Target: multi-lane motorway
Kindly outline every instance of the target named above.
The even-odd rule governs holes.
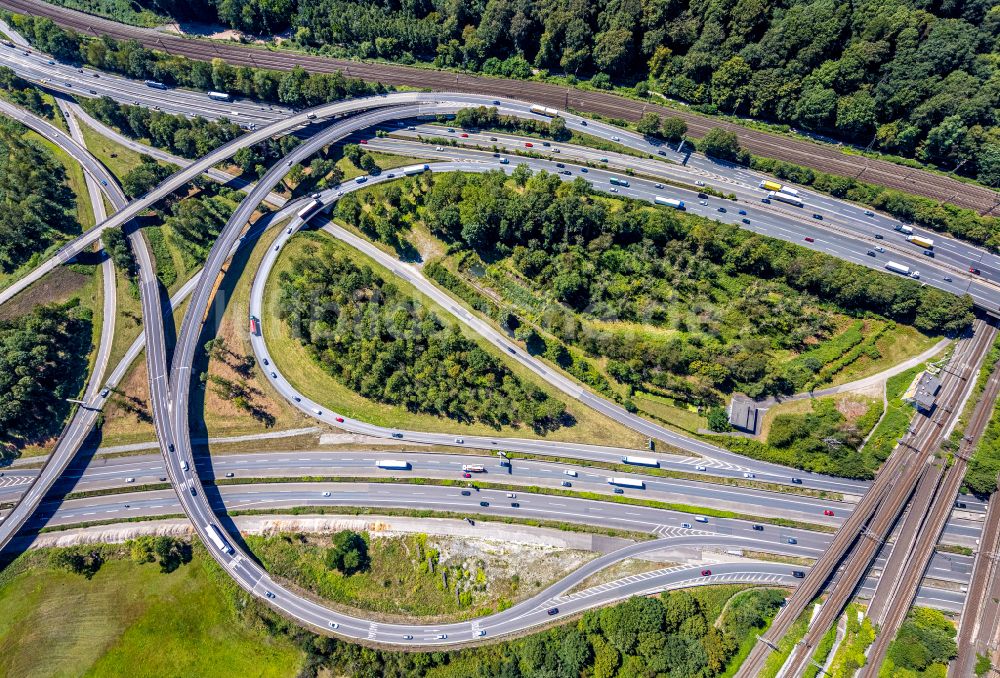
[[[191,285],[192,299],[184,319],[170,371],[166,371],[167,359],[163,336],[158,287],[155,280],[152,262],[139,256],[144,312],[147,316],[146,330],[148,347],[147,351],[154,416],[159,440],[166,459],[166,474],[172,481],[178,493],[179,505],[189,517],[202,538],[211,544],[211,534],[216,528],[225,531],[226,525],[217,519],[215,512],[220,506],[212,501],[216,496],[205,497],[206,488],[198,480],[199,467],[194,464],[188,429],[188,401],[193,355],[200,341],[201,325],[211,297],[214,283],[223,269],[224,263],[238,243],[238,239],[251,214],[292,165],[305,159],[322,146],[363,129],[394,120],[415,118],[427,114],[452,113],[460,108],[477,105],[498,105],[507,113],[530,117],[527,103],[509,101],[499,102],[471,95],[435,95],[408,93],[326,105],[313,112],[287,116],[280,121],[253,131],[183,169],[147,195],[123,208],[115,215],[62,249],[58,256],[0,294],[0,304],[53,268],[81,251],[98,237],[100,231],[110,225],[122,225],[139,212],[234,153],[239,148],[255,143],[273,134],[284,133],[312,124],[314,120],[340,115],[354,115],[344,121],[335,123],[313,136],[267,173],[257,186],[253,188],[227,224],[211,252],[204,273]],[[330,620],[344,619],[338,633],[388,642],[398,642],[410,627],[393,627],[382,631],[384,638],[366,622],[339,615],[316,604],[298,597],[271,580],[265,571],[234,542],[228,549],[209,549],[228,570],[240,585],[290,616],[316,628],[329,629]],[[541,370],[543,378],[560,386],[564,391],[600,411],[652,437],[667,441],[676,447],[717,459],[725,466],[728,460],[734,460],[730,471],[741,472],[741,468],[761,469],[782,477],[784,481],[794,472],[775,466],[744,459],[700,442],[689,439],[646,422],[614,405],[589,393],[574,383],[536,363],[503,336],[490,336],[493,340],[516,359]],[[420,636],[411,642],[423,644],[428,641],[443,644],[474,639],[480,630],[490,630],[490,635],[524,629],[546,620],[544,606],[551,598],[530,601],[535,605],[541,600],[544,607],[516,607],[518,614],[510,615],[511,611],[469,624],[454,625],[455,632],[463,637],[448,640],[448,630],[419,628]],[[532,495],[525,500],[527,512],[509,505],[503,509],[524,514],[532,511],[546,514],[550,518],[569,515],[594,515],[605,510],[611,511],[610,521],[624,525],[636,523],[630,513],[659,510],[642,507],[609,504],[597,507],[576,505],[580,498]],[[760,215],[755,212],[750,225],[792,240],[800,231],[788,230],[803,226],[801,216],[793,213],[789,216],[787,208],[755,206]],[[644,152],[653,153],[661,149],[636,136],[600,123],[588,123],[574,116],[566,116],[570,127],[609,139],[616,137],[618,142]],[[944,277],[950,275],[965,255],[964,244],[948,245],[955,248],[948,256],[920,261],[922,270],[936,270],[941,273],[936,281],[925,277],[929,284],[936,284],[946,289]],[[516,442],[485,438],[459,442],[454,439],[420,438],[426,435],[419,432],[399,432],[410,442],[436,442],[440,444],[478,446],[487,449],[517,449]],[[408,493],[443,491],[435,486],[412,487],[397,487],[377,484],[362,487],[367,501],[376,501],[379,494],[388,491],[393,492],[392,500],[397,501]],[[990,307],[998,295],[998,288],[989,280],[976,279],[969,281],[969,291],[980,305]],[[830,230],[838,235],[827,240],[815,239],[816,243],[825,249],[850,259],[856,255],[857,244],[844,249],[836,227],[841,224],[831,221]],[[649,200],[663,191],[653,180],[637,180],[622,194]],[[475,330],[488,336],[493,330],[452,303],[446,308]],[[846,223],[853,220],[868,224],[860,215],[860,208],[837,203],[829,211]],[[305,402],[295,391],[289,389],[285,395],[305,408],[316,410],[321,419],[325,413],[318,403]],[[398,274],[419,285],[423,278],[416,271],[406,270],[397,262],[388,262],[390,270],[395,266]],[[601,182],[610,176],[608,171],[594,168],[587,172],[596,188],[603,189],[607,186]],[[752,190],[753,177],[735,177],[730,184],[742,190]],[[343,422],[349,430],[385,435],[385,431],[366,430],[364,422]],[[659,586],[673,585],[668,580],[670,576],[690,579],[690,572],[667,574]],[[691,205],[691,212],[708,212],[719,203],[713,202],[708,205]],[[262,497],[259,492],[257,497],[245,498],[247,503],[258,501],[274,504],[274,499]],[[337,500],[350,492],[350,487],[336,485]],[[530,162],[542,168],[555,161],[533,158]],[[260,121],[268,120],[271,112],[259,107]],[[73,91],[72,80],[68,79],[57,87]],[[496,166],[496,160],[478,159],[481,165]],[[311,503],[310,498],[288,496],[293,501]],[[411,503],[428,502],[426,497],[419,499],[415,493]],[[761,541],[753,530],[748,537],[755,543]],[[294,496],[295,488],[286,487],[281,492]],[[89,73],[76,71],[73,77],[86,78]],[[720,169],[712,164],[709,169],[718,177]],[[986,255],[974,249],[981,261],[986,261]],[[955,280],[962,280],[961,271],[950,276]],[[572,602],[560,614],[573,612]],[[741,530],[749,530],[748,523],[739,523]],[[686,535],[677,539],[699,538],[699,535]],[[827,224],[819,223],[814,228],[823,229]],[[223,488],[219,494],[230,493],[229,488]],[[309,492],[316,493],[316,486],[310,486]],[[115,96],[122,98],[123,92],[115,91]],[[671,527],[665,523],[657,523],[665,529]],[[127,85],[135,92],[136,83]],[[679,514],[670,518],[676,520],[684,516]],[[468,163],[468,156],[457,160]],[[481,496],[493,491],[483,489]],[[479,153],[472,149],[461,153]],[[434,638],[422,637],[434,632]],[[447,305],[452,300],[442,298]],[[243,492],[249,492],[248,488],[239,488]],[[57,66],[46,62],[45,67]],[[91,76],[94,81],[105,80]],[[207,114],[219,115],[218,111],[211,112]],[[866,260],[858,263],[873,264]],[[528,505],[537,502],[538,506]]]
[[[136,40],[148,48],[205,61],[221,58],[233,66],[247,66],[287,70],[302,67],[312,72],[341,72],[351,77],[412,88],[478,93],[484,91],[516,99],[531,99],[546,106],[587,111],[609,117],[636,120],[648,110],[685,119],[693,136],[702,137],[710,128],[719,127],[738,133],[742,143],[757,155],[786,160],[843,176],[862,174],[866,180],[982,211],[997,208],[996,193],[984,187],[963,184],[953,178],[919,170],[907,169],[886,161],[846,155],[839,148],[798,138],[781,137],[721,120],[694,114],[683,108],[669,109],[650,101],[627,99],[609,92],[577,90],[550,83],[488,77],[392,64],[350,61],[292,51],[272,50],[225,41],[208,41],[173,35],[168,32],[125,25],[38,0],[0,0],[0,5],[14,11],[36,16],[48,16],[61,25],[91,36],[108,35],[127,40]]]

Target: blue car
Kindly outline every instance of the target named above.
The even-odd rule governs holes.
[[[746,210],[741,209],[738,213],[740,215],[747,215],[747,214]]]
[[[727,211],[728,210],[724,207],[719,207],[718,206],[717,211],[721,213],[726,213]]]

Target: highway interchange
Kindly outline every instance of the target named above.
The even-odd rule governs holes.
[[[185,470],[187,460],[194,460],[187,428],[187,391],[190,380],[190,366],[200,333],[200,319],[210,300],[212,284],[223,264],[240,243],[240,236],[249,215],[291,167],[325,145],[377,125],[429,115],[452,113],[462,107],[494,104],[492,99],[467,95],[433,95],[410,93],[328,105],[318,108],[313,112],[319,119],[337,115],[353,115],[313,135],[286,159],[273,167],[249,194],[220,236],[206,263],[207,277],[201,276],[191,280],[185,291],[193,291],[193,299],[186,314],[168,376],[162,329],[154,322],[146,324],[146,338],[154,337],[146,357],[152,377],[152,397],[158,436],[167,461],[166,472],[179,494],[164,491],[164,496],[139,500],[148,504],[148,509],[166,509],[168,505],[154,507],[150,502],[173,498],[173,510],[182,507],[204,539],[205,525],[217,524],[216,510],[239,510],[244,504],[315,505],[323,503],[317,495],[322,486],[310,485],[308,489],[272,488],[256,491],[253,486],[205,488],[198,479],[201,471],[214,472],[224,458],[212,460],[210,468],[204,469],[203,464],[193,463]],[[878,230],[884,231],[887,239],[898,236],[891,228],[892,221],[882,216],[865,217],[861,209],[822,196],[806,194],[806,212],[821,211],[826,216],[823,222],[815,223],[794,208],[759,205],[759,198],[763,193],[755,188],[759,177],[740,169],[723,167],[693,155],[685,170],[689,176],[726,192],[734,192],[748,208],[749,228],[801,244],[805,234],[815,234],[815,242],[807,245],[865,265],[881,267],[882,263],[864,254],[865,239]],[[329,630],[330,620],[342,619],[337,633],[384,642],[401,642],[402,635],[414,635],[413,644],[448,644],[478,637],[478,630],[485,630],[492,636],[512,632],[547,621],[543,610],[556,594],[548,591],[504,613],[473,622],[430,629],[412,626],[372,625],[362,620],[352,619],[295,596],[271,580],[255,562],[237,548],[233,555],[212,552],[229,570],[241,585],[259,596],[275,595],[264,599],[288,615],[314,627]],[[148,195],[124,207],[116,203],[117,213],[98,227],[61,249],[58,256],[0,295],[0,304],[35,280],[95,242],[101,229],[110,225],[124,225],[133,216],[235,152],[239,148],[275,134],[313,126],[305,114],[260,107],[251,115],[249,103],[239,102],[220,107],[197,93],[180,94],[174,90],[163,94],[166,99],[174,97],[177,106],[212,117],[230,116],[239,111],[244,120],[252,116],[263,124],[274,119],[280,121],[253,131],[201,160],[190,164]],[[589,393],[580,386],[549,370],[540,375],[567,393],[619,421],[629,418],[629,425],[647,435],[693,454],[703,455],[705,462],[696,457],[680,458],[659,454],[663,467],[691,471],[693,466],[703,463],[716,475],[739,475],[753,470],[758,479],[787,483],[793,475],[801,475],[808,481],[806,486],[850,493],[864,491],[866,484],[813,476],[744,458],[651,424]],[[905,244],[891,242],[893,260],[907,262],[924,272],[923,281],[950,291],[968,289],[979,306],[994,309],[998,297],[995,277],[1000,265],[995,256],[954,240],[945,241],[935,236],[939,255],[933,260],[913,254],[903,255]],[[616,156],[614,162],[640,162],[628,157],[552,144],[564,153],[558,158],[511,158],[511,165],[500,165],[490,152],[447,146],[436,152],[423,145],[424,155],[445,160],[434,171],[465,169],[475,171],[499,168],[509,170],[517,163],[524,162],[533,168],[555,170],[554,163],[573,158],[600,165],[600,157]],[[24,77],[38,81],[48,77],[50,86],[79,94],[81,79],[89,77],[107,90],[93,89],[100,94],[106,93],[126,101],[128,96],[140,97],[127,102],[140,101],[149,106],[160,92],[126,80],[107,77],[94,78],[90,73],[76,71],[54,74],[53,69],[70,69],[48,63],[33,55],[24,59],[11,59]],[[330,486],[335,495],[330,500],[345,505],[389,506],[404,503],[418,504],[429,500],[416,492],[437,493],[441,506],[453,506],[455,490],[430,486],[363,485],[356,496],[339,484]],[[561,455],[600,461],[618,461],[621,451],[546,443],[467,437],[462,446],[551,454],[562,448],[574,448],[571,454],[560,451]],[[731,205],[713,197],[706,206],[699,205],[695,188],[657,188],[655,179],[630,178],[630,187],[621,189],[621,195],[649,201],[656,195],[683,196],[690,212],[733,221],[734,204],[724,216],[716,210],[720,204]],[[608,139],[620,137],[619,142],[634,149],[654,154],[661,149],[636,136],[606,125],[569,116],[566,120],[572,129]],[[320,403],[305,401],[282,380],[275,380],[280,393],[306,411],[320,410],[319,418],[347,430],[383,436],[389,432],[360,422],[336,422]],[[517,359],[544,371],[521,349],[496,332],[463,309],[452,304],[445,307],[458,318],[503,347]],[[551,520],[562,514],[565,508],[587,500],[539,495],[524,495],[524,513],[545,514]],[[586,516],[591,520],[597,509],[617,511],[610,521],[625,525],[637,522],[624,515],[662,510],[635,506],[614,505],[591,507],[589,503],[580,505],[579,512],[565,511],[566,515]],[[160,307],[152,263],[144,260],[139,268],[143,271],[143,309]],[[692,577],[689,569],[660,574],[653,582],[643,579],[642,586],[655,584],[658,589],[689,583],[704,583],[706,579]],[[637,164],[636,172],[677,180],[678,167],[655,159]],[[457,442],[454,435],[434,435],[408,431],[403,433],[407,442],[456,446]],[[545,481],[553,482],[559,471],[545,466],[545,462],[516,462],[517,470],[510,474],[511,479],[521,475],[521,469],[533,469]],[[414,154],[415,141],[371,139],[372,148]],[[748,532],[746,538],[755,543],[781,540],[759,540],[745,521],[722,522],[718,529],[724,534]],[[787,583],[789,567],[754,564],[756,574]],[[561,603],[560,617],[597,603],[597,599],[584,597]],[[74,156],[96,180],[109,189],[115,185],[113,176],[107,185],[100,178],[104,166],[86,167],[94,159],[84,152],[80,157]],[[616,173],[594,167],[587,172],[587,178],[601,191],[608,186],[607,179]],[[714,576],[707,579],[745,575],[746,566],[713,566]],[[504,112],[529,117],[528,104],[504,100],[499,104]],[[799,506],[803,515],[807,514],[806,503],[821,503],[788,495],[776,495],[774,500]],[[415,285],[423,278],[418,272],[396,261],[397,271]],[[720,486],[706,487],[691,485],[687,490],[711,499],[712,492],[727,492]],[[513,507],[493,507],[501,497],[498,491],[483,489],[479,495],[491,497],[489,510],[510,511]],[[669,481],[646,478],[651,499],[661,491],[658,486]],[[277,252],[269,246],[268,261],[262,268],[261,288]],[[639,592],[638,583],[631,582],[614,593],[628,595]],[[110,506],[123,503],[121,495],[90,502]],[[967,270],[970,262],[976,262],[984,275],[969,278]],[[63,134],[57,130],[40,130],[36,125],[28,125],[55,140]],[[510,150],[525,141],[508,137],[501,141]],[[254,340],[254,350],[262,357],[267,355],[264,343]],[[669,517],[676,529],[685,518],[683,513]],[[805,532],[808,536],[799,545],[809,547],[809,539],[826,535]],[[668,537],[675,540],[697,539],[697,534]],[[481,135],[474,137],[470,135],[469,142],[487,145]],[[225,507],[214,497],[216,489],[226,500]],[[13,50],[0,48],[5,63]],[[953,521],[950,530],[962,530],[961,521]],[[558,585],[563,591],[574,585],[567,580]],[[279,248],[287,234],[281,231],[276,242]],[[455,458],[439,457],[438,461],[456,464]],[[70,500],[65,503],[65,511],[76,511]],[[584,482],[598,483],[602,473]],[[823,233],[832,228],[835,235],[825,238]],[[458,634],[458,638],[437,638],[441,635]],[[63,510],[61,506],[52,517],[57,520]],[[944,276],[951,276],[956,283],[944,282]],[[30,511],[30,501],[18,504]],[[768,526],[766,530],[779,533],[781,529]],[[132,502],[138,511],[145,504]],[[657,522],[665,529],[672,527],[665,522]],[[37,504],[42,497],[28,497]],[[600,598],[601,603],[617,598]],[[335,236],[345,240],[346,232]],[[935,279],[928,271],[938,271]],[[824,522],[819,515],[813,522]],[[389,180],[387,174],[377,179]],[[87,513],[79,510],[76,517]],[[113,372],[107,383],[116,376]]]

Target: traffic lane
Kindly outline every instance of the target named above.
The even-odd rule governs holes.
[[[219,499],[213,498],[213,509],[220,511],[279,509],[303,506],[362,506],[388,508],[418,507],[476,516],[480,514],[536,517],[647,532],[663,536],[696,535],[715,538],[730,537],[750,540],[750,546],[788,555],[815,558],[825,550],[831,537],[827,534],[763,525],[761,530],[752,530],[752,525],[743,521],[710,518],[708,523],[696,522],[691,514],[623,505],[608,505],[592,500],[578,500],[525,493],[509,498],[506,491],[470,490],[468,496],[461,495],[463,488],[355,483],[304,483],[272,484],[261,483],[249,485],[222,485],[214,489]],[[132,493],[72,499],[60,503],[46,502],[38,514],[46,513],[49,526],[67,526],[91,521],[175,515],[180,509],[176,496],[171,490],[145,490]],[[971,558],[958,554],[936,552],[925,576],[965,583],[971,571]],[[516,511],[511,503],[521,504]],[[791,536],[797,543],[787,543]],[[884,563],[882,556],[875,564]]]
[[[117,75],[88,68],[83,68],[61,63],[31,49],[31,54],[25,55],[23,49],[0,46],[0,64],[7,66],[26,79],[83,97],[108,96],[130,103],[190,117],[197,115],[210,118],[229,117],[235,122],[244,117],[258,121],[270,122],[292,113],[288,108],[239,99],[229,102],[221,102],[210,99],[205,93],[173,87],[163,90],[146,86],[143,82],[130,80]],[[233,116],[234,111],[239,115]]]
[[[422,454],[406,450],[378,452],[363,450],[332,452],[317,450],[300,452],[271,452],[214,456],[211,460],[195,459],[200,476],[252,478],[311,476],[355,476],[460,479],[465,465],[483,465],[486,470],[468,481],[522,485],[538,484],[558,488],[569,482],[575,492],[582,490],[612,495],[613,490],[608,481],[609,476],[624,477],[644,482],[645,490],[622,488],[625,494],[652,500],[680,502],[724,510],[746,510],[763,516],[776,511],[787,517],[822,524],[835,525],[851,511],[849,504],[795,495],[642,474],[640,468],[631,474],[590,467],[533,460],[513,459],[510,466],[501,466],[497,457],[445,454]],[[106,459],[96,465],[92,462],[85,469],[69,468],[58,485],[68,491],[79,492],[123,487],[129,484],[141,485],[167,481],[162,459],[152,455]],[[377,460],[389,457],[410,463],[408,471],[383,470],[376,467]],[[835,511],[835,518],[821,514],[827,507]],[[34,475],[24,471],[23,478]]]
[[[671,186],[656,188],[654,181],[628,176],[630,186],[610,188],[620,195],[652,202],[658,196],[685,198],[685,211],[825,252],[860,265],[884,271],[885,264],[890,260],[908,265],[912,270],[925,271],[920,280],[957,295],[969,292],[978,304],[993,309],[1000,300],[1000,290],[985,283],[986,276],[977,276],[969,274],[967,257],[962,256],[924,257],[922,248],[916,249],[899,233],[887,228],[885,239],[876,241],[870,232],[857,229],[848,234],[849,243],[845,243],[843,234],[829,231],[826,220],[812,220],[806,207],[781,206],[779,210],[761,203],[755,198],[746,204],[715,198],[697,199],[695,191]],[[428,152],[426,144],[411,142],[395,142],[382,139],[369,142],[375,149],[406,154],[435,154],[456,161],[489,157],[489,152],[446,146],[440,151]],[[526,164],[534,170],[580,173],[580,168],[570,164],[563,168],[556,167],[556,163],[572,163],[572,159],[512,157],[510,161],[513,165]],[[619,174],[601,167],[587,170],[586,178],[598,190],[610,190],[602,185]],[[880,253],[874,248],[886,246],[896,249]],[[751,223],[743,224],[744,217]]]
[[[562,482],[572,483],[570,491],[586,491],[612,495],[613,490],[607,483],[608,471],[566,464],[514,459],[512,467],[500,467],[498,459],[492,457],[418,453],[404,450],[334,452],[318,451],[268,452],[213,456],[210,460],[199,458],[194,461],[200,477],[212,474],[224,480],[229,473],[243,480],[254,478],[335,475],[392,478],[432,478],[459,479],[465,464],[483,464],[487,473],[475,473],[467,482],[504,483],[517,485],[534,483],[559,488]],[[723,510],[741,510],[732,506],[741,500],[744,512],[763,516],[781,512],[783,517],[793,516],[812,523],[838,525],[851,514],[847,504],[746,488],[733,488],[710,483],[668,479],[637,473],[616,473],[615,476],[632,478],[646,483],[646,489],[621,488],[624,495],[639,499],[674,501]],[[84,470],[71,468],[64,475],[73,492],[153,484],[167,480],[161,459],[152,455],[138,457],[106,458],[99,467],[90,465]],[[951,515],[943,538],[946,542],[966,544],[978,537],[982,523]],[[377,470],[376,461],[390,457],[411,463],[409,471]],[[18,483],[11,483],[9,491],[13,494],[24,491]],[[822,516],[827,507],[833,507],[835,517]],[[30,472],[24,470],[18,477],[31,478]],[[567,469],[578,475],[566,475]]]

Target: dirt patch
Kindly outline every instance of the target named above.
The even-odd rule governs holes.
[[[836,408],[846,419],[851,424],[867,413],[871,405],[869,400],[853,396],[847,396],[836,398]]]
[[[83,274],[64,266],[60,266],[0,307],[0,320],[9,320],[27,314],[40,305],[63,302],[73,297],[91,280],[89,275]]]
[[[113,442],[134,442],[138,440],[156,439],[149,404],[150,395],[148,385],[145,357],[143,352],[109,398],[104,410],[104,423],[102,429],[104,444],[113,444]]]

